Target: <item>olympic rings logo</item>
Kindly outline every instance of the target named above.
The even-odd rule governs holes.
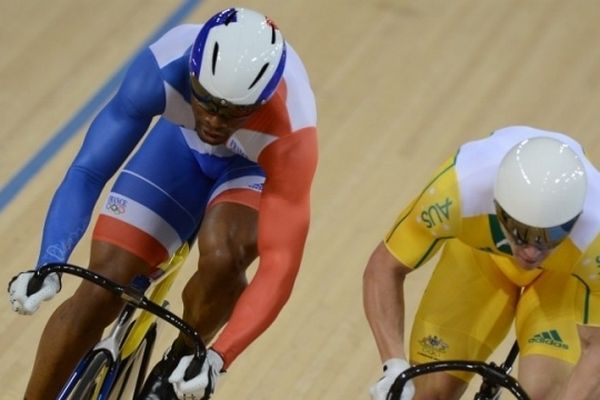
[[[110,196],[105,208],[112,213],[116,215],[120,215],[126,212],[127,201],[124,199],[118,198],[111,196]]]

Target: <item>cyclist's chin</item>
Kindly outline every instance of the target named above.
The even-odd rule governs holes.
[[[211,145],[220,145],[225,143],[228,139],[230,135],[225,134],[221,133],[216,133],[202,129],[197,130],[197,134],[202,141]]]
[[[518,257],[515,258],[520,267],[526,270],[533,270],[541,266],[541,261],[533,261],[535,262],[524,260]]]
[[[534,258],[530,258],[516,253],[514,258],[520,267],[526,270],[532,270],[540,267],[542,263],[545,259],[547,255],[541,255]]]

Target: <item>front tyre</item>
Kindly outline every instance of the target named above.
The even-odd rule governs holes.
[[[112,359],[106,352],[102,351],[94,355],[88,366],[82,374],[68,398],[70,400],[88,400],[97,399],[103,384],[112,364]]]

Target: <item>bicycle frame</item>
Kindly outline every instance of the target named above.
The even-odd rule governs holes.
[[[392,385],[386,398],[388,400],[400,400],[403,388],[408,381],[418,376],[437,372],[448,371],[462,371],[474,373],[480,375],[483,380],[479,392],[475,394],[474,400],[492,400],[496,399],[500,388],[506,388],[517,400],[529,400],[529,397],[516,379],[509,374],[513,364],[518,354],[518,345],[515,341],[505,361],[499,366],[492,362],[488,363],[478,361],[456,360],[430,362],[413,366],[401,373]]]
[[[62,400],[72,399],[77,386],[95,360],[102,365],[101,372],[96,375],[92,398],[97,399],[119,398],[131,378],[129,374],[130,368],[142,356],[139,375],[144,375],[146,366],[153,344],[157,317],[167,322],[193,339],[196,344],[196,356],[203,360],[206,355],[206,349],[198,333],[181,319],[167,310],[162,305],[177,275],[189,253],[189,243],[185,242],[172,257],[163,263],[149,276],[137,276],[128,286],[121,286],[100,275],[83,268],[67,263],[48,264],[39,269],[32,280],[33,289],[42,282],[47,275],[54,272],[71,274],[92,282],[118,295],[126,304],[111,329],[110,333],[99,342],[82,358],[61,391],[57,399]],[[135,393],[139,388],[144,380],[137,377]],[[152,286],[149,298],[143,295]],[[141,348],[143,341],[153,341]],[[141,349],[142,353],[137,353]]]
[[[169,260],[161,264],[157,270],[149,278],[155,285],[149,298],[150,301],[156,304],[162,304],[168,293],[178,273],[189,254],[190,249],[188,243],[184,243]],[[152,322],[156,319],[155,315],[144,310],[137,319],[132,328],[122,349],[122,356],[126,357],[132,354],[135,349],[137,349]]]

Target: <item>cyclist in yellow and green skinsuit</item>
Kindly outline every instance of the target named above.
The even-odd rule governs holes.
[[[523,126],[511,126],[496,131],[487,138],[466,143],[437,170],[425,188],[400,214],[388,233],[372,254],[364,274],[364,307],[384,366],[383,378],[371,388],[372,399],[384,399],[392,382],[408,365],[404,349],[404,276],[427,262],[441,249],[440,256],[416,314],[410,341],[410,363],[415,364],[431,361],[455,359],[486,360],[503,339],[514,321],[520,350],[519,380],[533,399],[599,399],[600,393],[600,352],[600,173],[586,158],[580,145],[567,135]],[[439,373],[420,378],[404,392],[402,399],[458,399],[465,390],[470,376],[460,373]]]

